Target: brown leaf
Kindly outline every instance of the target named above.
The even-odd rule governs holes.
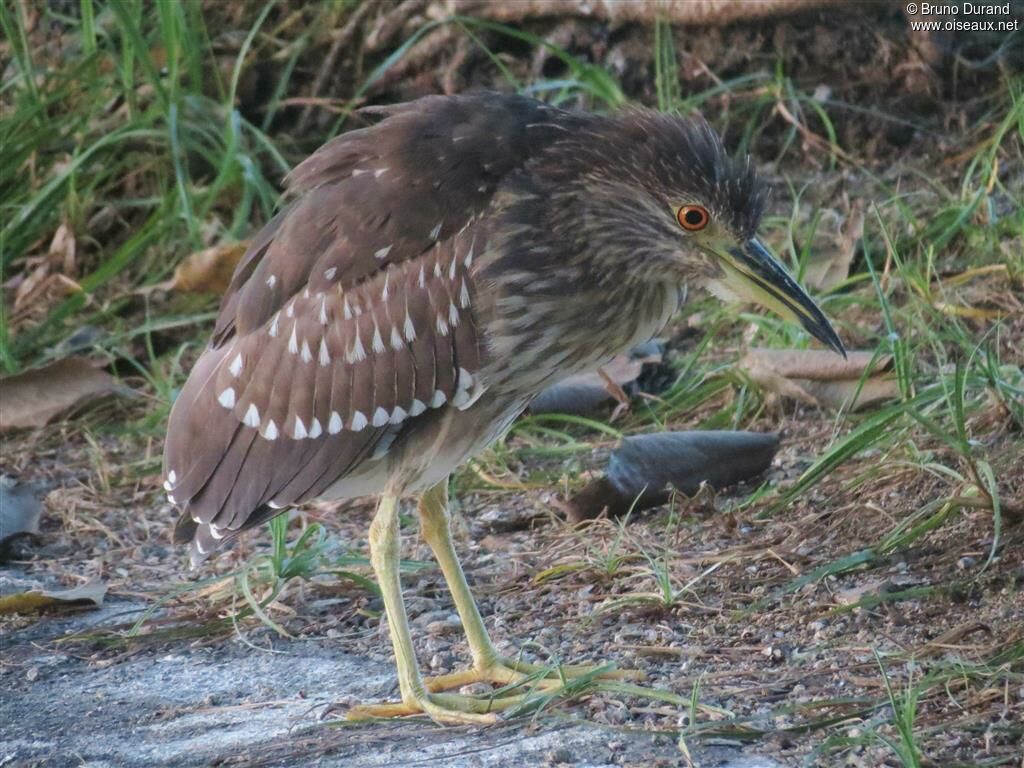
[[[248,241],[242,241],[237,243],[223,244],[192,253],[177,267],[172,278],[158,286],[163,289],[184,292],[221,294],[227,289],[237,264],[248,246]]]
[[[0,433],[17,429],[41,427],[68,410],[111,394],[128,394],[132,391],[118,384],[112,376],[84,358],[66,358],[43,367],[0,379]]]
[[[106,586],[97,580],[74,588],[63,590],[36,590],[0,596],[0,615],[15,613],[28,613],[47,608],[75,606],[98,607],[102,605],[106,590]]]
[[[825,408],[858,410],[878,402],[895,398],[899,393],[897,382],[890,372],[892,361],[890,356],[877,356],[868,351],[850,351],[845,359],[827,350],[783,350],[752,348],[740,363],[751,379],[770,392]],[[868,375],[863,377],[870,364]]]

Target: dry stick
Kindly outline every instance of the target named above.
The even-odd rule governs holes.
[[[317,98],[317,94],[322,90],[328,78],[332,74],[336,60],[342,48],[350,42],[368,14],[377,4],[376,0],[366,0],[358,6],[344,26],[336,36],[320,68],[310,91],[308,98],[312,100]],[[316,102],[311,101],[302,111],[297,126],[297,133],[301,135],[306,130]]]
[[[445,0],[433,6],[426,0],[404,0],[377,23],[364,39],[364,50],[370,54],[392,46],[395,39],[406,31],[413,20],[428,14],[435,19],[444,14],[472,16],[479,19],[508,23],[553,16],[567,16],[595,19],[615,23],[631,22],[649,24],[659,20],[677,24],[702,25],[723,25],[736,21],[753,20],[784,15],[815,8],[838,5],[841,0],[661,0],[629,2],[625,0],[517,0],[513,2],[496,2],[492,0]],[[885,7],[893,4],[892,0],[876,0],[879,6]]]
[[[456,40],[457,31],[450,26],[443,26],[432,31],[412,46],[401,59],[386,71],[382,73],[372,85],[366,89],[364,95],[378,92],[383,89],[413,73],[417,72],[425,67],[425,63],[448,51]]]
[[[369,54],[391,46],[392,40],[400,34],[414,17],[422,15],[428,6],[427,0],[404,0],[400,4],[381,18],[376,25],[366,36],[364,43],[364,50]]]
[[[635,22],[652,24],[659,19],[671,23],[701,25],[723,25],[733,22],[773,17],[819,7],[839,4],[839,0],[656,0],[652,2],[624,2],[620,0],[519,0],[507,3],[490,0],[447,0],[443,5],[450,13],[467,15],[502,22],[512,22],[547,16],[565,15],[597,19],[612,22]]]

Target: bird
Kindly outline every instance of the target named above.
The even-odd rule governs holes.
[[[750,157],[733,158],[704,119],[633,107],[605,114],[568,110],[521,95],[485,91],[361,109],[364,125],[329,140],[286,175],[286,202],[250,242],[222,299],[209,343],[199,356],[170,410],[164,453],[164,489],[180,513],[173,538],[189,544],[193,567],[244,531],[309,500],[379,497],[368,535],[370,561],[382,595],[402,701],[356,706],[350,716],[426,715],[439,722],[487,724],[498,719],[501,699],[450,692],[472,681],[504,685],[545,674],[537,666],[499,655],[483,622],[451,540],[447,480],[456,468],[502,436],[537,393],[563,377],[593,369],[662,331],[692,291],[757,303],[792,321],[834,351],[845,354],[841,340],[817,305],[756,236],[767,194]],[[422,537],[437,560],[465,631],[472,667],[426,679],[418,667],[399,580],[399,501],[415,495]],[[594,672],[591,666],[562,667],[560,679]]]

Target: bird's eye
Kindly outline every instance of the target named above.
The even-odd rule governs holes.
[[[694,232],[704,229],[708,223],[709,219],[708,211],[704,207],[697,205],[685,205],[680,208],[677,213],[677,218],[679,223],[685,230]]]

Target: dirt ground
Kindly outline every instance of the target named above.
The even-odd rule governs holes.
[[[741,504],[763,480],[774,487],[794,482],[845,426],[822,410],[773,398],[744,429],[780,432],[783,444],[770,470],[749,486],[673,503],[629,518],[568,526],[559,510],[583,473],[599,470],[614,440],[586,435],[594,449],[565,461],[517,450],[534,447],[527,436],[513,437],[500,459],[462,471],[454,485],[458,551],[498,650],[542,662],[611,661],[644,674],[643,684],[696,703],[696,707],[608,690],[589,690],[491,729],[441,728],[424,719],[390,723],[347,724],[343,713],[354,703],[395,698],[397,690],[382,603],[366,585],[366,533],[373,501],[310,505],[292,516],[289,541],[314,522],[326,531],[314,577],[288,580],[261,618],[250,613],[235,572],[248,568],[257,600],[271,593],[259,558],[270,550],[266,530],[250,536],[193,575],[168,535],[174,513],[159,487],[160,442],[141,426],[155,407],[149,398],[108,401],[64,422],[3,438],[3,474],[32,489],[45,506],[38,536],[22,542],[0,576],[0,594],[102,581],[107,591],[102,607],[1,617],[0,766],[264,765],[269,766],[714,766],[748,768],[813,765],[873,766],[902,764],[875,732],[897,739],[887,683],[898,699],[918,689],[915,730],[925,753],[919,765],[1024,765],[1024,527],[1008,516],[997,533],[989,507],[955,506],[909,546],[877,551],[879,537],[949,491],[942,472],[919,472],[913,452],[862,451],[794,502],[765,513]],[[836,125],[838,144],[857,148],[879,174],[939,164],[940,140],[900,116],[964,131],[972,116],[947,107],[967,90],[995,89],[1006,73],[958,65],[980,61],[986,46],[942,37],[913,39],[898,12],[856,13],[848,9],[776,23],[675,32],[683,74],[696,93],[755,68],[773,68],[784,50],[786,75],[804,86],[819,79],[832,99],[854,105]],[[427,675],[453,671],[466,663],[467,651],[449,595],[418,534],[411,511],[403,531],[406,599],[420,662]],[[606,62],[630,97],[654,103],[650,29],[584,20],[540,20],[525,25],[582,60]],[[367,99],[385,101],[496,84],[496,62],[461,40],[423,50],[370,89]],[[1024,499],[1024,439],[994,405],[975,418],[1005,499]],[[809,149],[802,170],[766,162],[766,175],[809,183],[811,198],[854,196],[868,183],[856,168],[833,172]],[[562,76],[559,60],[506,42],[500,60],[525,79]],[[319,85],[320,94],[338,93],[371,63],[341,58]],[[736,394],[733,388],[672,419],[672,429],[695,428]],[[696,346],[690,318],[666,330],[668,361],[677,363]],[[997,343],[1005,358],[1020,362],[1024,318],[1009,318]],[[259,115],[260,68],[239,85],[243,110]],[[795,141],[784,120],[757,145],[766,157]],[[959,466],[955,455],[922,434],[918,442],[935,465]],[[314,111],[300,143],[330,124],[333,114]],[[854,482],[881,462],[891,464],[878,482]],[[879,317],[859,318],[853,308],[847,323],[878,331]],[[158,350],[180,345],[185,335],[167,332],[156,340]],[[744,131],[739,122],[726,130],[733,145]],[[282,130],[298,127],[299,111],[291,111]]]

